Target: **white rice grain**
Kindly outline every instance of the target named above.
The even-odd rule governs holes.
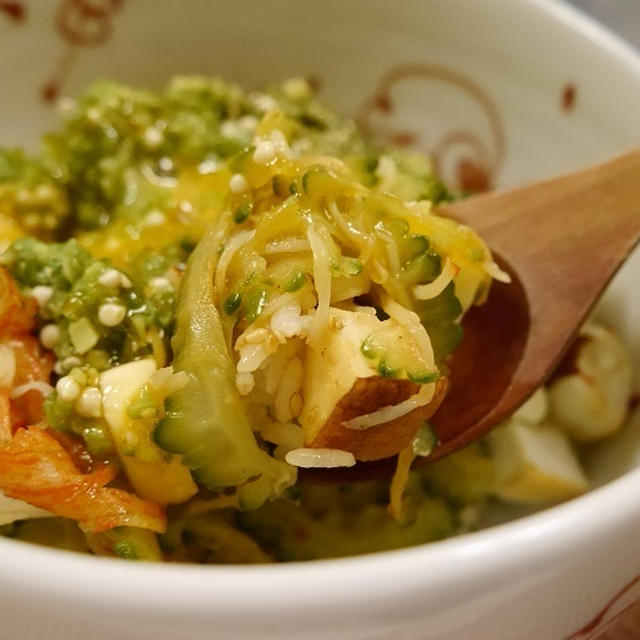
[[[279,386],[276,391],[274,399],[274,409],[276,417],[280,422],[285,422],[293,418],[293,414],[291,408],[291,402],[292,396],[298,392],[302,385],[304,374],[302,361],[298,356],[294,356],[287,361]]]
[[[294,466],[304,468],[325,468],[348,467],[354,466],[356,461],[352,453],[347,451],[337,449],[307,448],[299,448],[288,452],[285,457],[286,462]]]

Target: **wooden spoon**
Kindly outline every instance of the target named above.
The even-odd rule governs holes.
[[[581,325],[608,283],[640,239],[640,149],[578,173],[519,188],[476,197],[453,204],[443,212],[474,228],[486,241],[512,275],[512,284],[494,283],[487,303],[470,311],[464,320],[465,338],[450,360],[450,392],[431,422],[441,441],[428,459],[432,460],[456,450],[483,435],[513,412],[550,376],[571,343]]]
[[[439,443],[426,461],[431,461],[450,453],[481,437],[506,418],[544,382],[558,364],[582,323],[607,284],[640,239],[640,149],[592,168],[562,177],[519,188],[478,196],[457,202],[440,211],[473,228],[483,237],[512,279],[510,284],[494,283],[486,303],[469,311],[463,321],[465,336],[461,345],[448,360],[450,388],[448,395],[430,422],[438,435]],[[394,467],[391,459],[359,464],[352,469],[321,471],[311,474],[315,481],[331,476],[330,482],[357,480],[388,474]]]

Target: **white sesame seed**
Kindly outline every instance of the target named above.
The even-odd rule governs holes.
[[[155,277],[150,280],[148,284],[152,290],[159,290],[172,287],[170,282],[167,277],[158,276],[160,277]]]
[[[112,268],[106,270],[98,279],[98,281],[101,285],[109,287],[118,287],[121,283],[121,273],[117,270]]]
[[[241,126],[236,121],[230,120],[226,120],[221,123],[220,128],[220,133],[223,137],[228,138],[237,138],[241,136],[243,132]]]
[[[159,159],[158,164],[160,170],[168,173],[174,169],[174,164],[171,158],[165,156]]]
[[[145,130],[143,134],[143,138],[145,146],[150,149],[155,149],[159,147],[164,141],[164,136],[162,132],[157,128],[152,126],[148,126]]]
[[[292,153],[286,137],[284,133],[279,129],[274,129],[270,134],[270,141],[274,146],[277,154],[282,155],[288,158],[292,157]]]
[[[17,203],[21,205],[28,205],[32,200],[32,194],[28,189],[24,188],[18,188],[15,193],[14,198]]]
[[[201,174],[206,174],[213,173],[218,170],[219,166],[219,162],[214,158],[210,158],[205,160],[198,165],[198,172]]]
[[[301,100],[309,97],[311,92],[310,86],[306,79],[298,77],[299,78],[291,78],[284,82],[283,86],[283,90],[287,97],[293,100]]]
[[[276,149],[274,145],[271,141],[265,140],[258,143],[254,152],[253,159],[257,164],[265,165],[275,159],[276,155]]]
[[[57,381],[56,390],[60,399],[66,402],[73,402],[79,397],[81,390],[80,386],[76,380],[69,376],[64,376]]]
[[[49,200],[56,196],[56,191],[53,186],[45,183],[37,186],[34,193],[37,198],[41,200]]]
[[[100,390],[95,387],[86,387],[78,398],[74,406],[78,414],[84,417],[93,418],[97,418],[101,416],[102,412],[102,396]]]
[[[229,182],[229,187],[232,193],[236,194],[240,194],[245,192],[248,188],[248,184],[246,178],[241,174],[233,174]]]
[[[98,321],[105,326],[110,327],[116,326],[124,320],[126,313],[126,308],[121,305],[113,303],[105,303],[100,306],[98,310]]]
[[[68,371],[82,364],[81,360],[78,357],[72,356],[65,358],[62,362],[62,366],[63,370]]]
[[[45,305],[51,298],[54,292],[53,288],[49,286],[38,285],[31,290],[31,294],[36,300],[40,306]]]
[[[190,201],[186,200],[181,200],[178,206],[180,212],[185,213],[191,213],[193,210],[193,205]]]
[[[159,226],[165,223],[166,217],[164,213],[159,210],[155,209],[147,213],[145,217],[145,226]]]
[[[258,121],[256,117],[252,115],[247,115],[238,119],[238,125],[247,131],[252,132],[256,128]]]
[[[294,141],[291,146],[291,150],[294,156],[300,156],[306,154],[313,147],[312,143],[310,139],[305,137],[303,137]]]
[[[100,110],[94,107],[92,107],[87,110],[86,114],[88,119],[92,122],[96,123],[100,120],[101,116],[101,114]]]
[[[132,283],[130,279],[124,274],[120,273],[120,284],[123,288],[128,289],[132,287]]]
[[[42,327],[39,335],[40,341],[44,347],[48,349],[52,349],[57,343],[60,337],[60,330],[57,325],[52,323],[53,324],[48,324]]]
[[[236,374],[236,388],[239,394],[244,396],[249,394],[253,389],[255,385],[255,380],[253,374],[248,372],[240,372]]]
[[[263,112],[267,112],[275,110],[278,108],[278,104],[274,98],[266,94],[260,93],[252,96],[252,100],[254,105],[259,111]]]
[[[56,108],[60,114],[65,114],[70,113],[76,106],[76,101],[71,98],[62,96],[56,103]]]

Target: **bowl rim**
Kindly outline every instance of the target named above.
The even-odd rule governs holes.
[[[610,537],[633,521],[640,526],[640,506],[632,507],[640,486],[640,469],[635,469],[607,484],[573,500],[532,515],[461,536],[398,550],[339,559],[268,565],[234,565],[146,564],[61,551],[0,538],[1,586],[14,588],[16,594],[28,594],[32,601],[52,609],[73,601],[75,609],[117,611],[122,615],[156,611],[159,615],[202,616],[223,616],[228,619],[246,614],[248,604],[262,615],[265,625],[285,608],[298,612],[342,611],[370,613],[374,602],[398,605],[400,595],[438,587],[432,595],[444,603],[452,596],[448,587],[455,585],[460,602],[493,576],[496,581],[524,570],[534,573],[570,551],[572,555],[595,548],[599,539]],[[640,78],[640,52],[578,9],[556,0],[522,0],[523,4],[549,16],[571,30],[580,32]],[[593,513],[607,513],[607,518],[593,519]],[[396,592],[394,599],[387,599],[390,590]],[[188,594],[187,600],[175,594]]]

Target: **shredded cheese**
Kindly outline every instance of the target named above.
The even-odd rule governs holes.
[[[294,236],[290,236],[288,237],[271,241],[267,244],[264,250],[264,254],[297,253],[302,253],[310,251],[310,245],[307,239]]]
[[[415,454],[412,445],[404,449],[399,453],[397,463],[396,469],[392,478],[390,488],[390,501],[388,507],[389,512],[396,521],[402,522],[406,519],[405,506],[403,498],[406,487],[408,483],[411,466],[415,458]]]
[[[440,274],[436,278],[433,282],[415,286],[413,292],[417,300],[429,300],[434,298],[441,294],[457,274],[460,270],[458,266],[453,263],[450,258],[446,258],[445,263]]]
[[[435,392],[435,384],[431,383],[421,386],[420,391],[397,405],[391,405],[383,407],[373,412],[358,416],[342,423],[344,427],[354,430],[365,430],[377,425],[386,423],[401,417],[420,407],[427,405],[431,400]]]
[[[404,307],[385,294],[382,298],[382,306],[384,311],[401,325],[408,331],[421,352],[425,363],[432,365],[435,371],[435,357],[431,341],[427,332],[416,313]]]
[[[489,261],[484,265],[484,269],[486,273],[494,279],[500,282],[508,284],[512,282],[510,275],[499,267],[494,261]]]
[[[324,242],[314,228],[310,226],[307,231],[307,237],[313,253],[313,271],[315,286],[318,296],[318,303],[316,311],[312,319],[309,335],[309,341],[312,342],[318,339],[324,329],[328,326],[329,318],[329,308],[331,296],[331,280],[330,259],[329,254]]]
[[[227,270],[236,253],[245,245],[252,240],[255,234],[255,230],[246,230],[238,233],[230,238],[225,247],[218,261],[215,274],[214,285],[217,291],[221,292],[224,288]]]

